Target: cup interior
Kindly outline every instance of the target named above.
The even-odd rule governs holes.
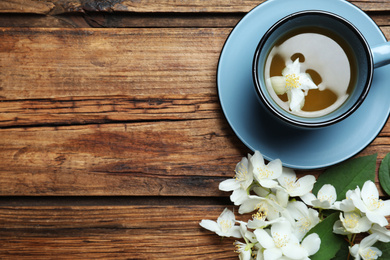
[[[310,128],[324,127],[338,122],[346,118],[358,108],[365,98],[369,90],[371,84],[373,72],[373,64],[371,51],[367,42],[364,37],[355,26],[340,16],[330,13],[322,11],[304,11],[292,14],[280,20],[267,31],[261,40],[255,52],[253,64],[253,75],[255,87],[261,102],[265,105],[268,110],[282,120],[296,126]],[[264,66],[268,55],[271,49],[279,39],[294,30],[308,26],[322,28],[330,30],[346,42],[353,55],[356,71],[354,86],[347,100],[338,108],[334,111],[319,117],[305,117],[295,115],[281,108],[274,100],[267,89],[265,82]]]

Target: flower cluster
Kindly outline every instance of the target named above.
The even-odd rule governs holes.
[[[381,201],[376,185],[371,181],[366,181],[361,190],[358,186],[355,190],[348,191],[344,200],[338,202],[335,187],[327,183],[315,194],[311,193],[317,178],[311,175],[307,175],[298,179],[294,171],[282,166],[282,162],[278,159],[265,164],[262,156],[257,150],[252,156],[244,157],[236,166],[234,178],[226,180],[220,183],[219,189],[223,191],[232,191],[230,199],[237,207],[240,214],[252,213],[252,218],[246,222],[236,220],[234,213],[228,209],[224,210],[216,222],[211,220],[201,220],[200,225],[204,228],[214,232],[223,237],[243,238],[243,242],[235,241],[236,249],[241,260],[287,260],[291,259],[300,260],[306,260],[319,251],[321,246],[321,239],[317,233],[312,232],[312,228],[319,224],[326,218],[324,212],[338,212],[340,218],[333,224],[333,233],[347,236],[349,243],[349,254],[356,259],[377,259],[382,253],[379,249],[373,246],[377,241],[390,242],[390,232],[385,227],[388,223],[385,216],[390,215],[390,201]],[[356,234],[364,232],[370,234],[358,244],[354,242]]]

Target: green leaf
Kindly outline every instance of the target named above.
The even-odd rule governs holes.
[[[390,194],[390,153],[388,153],[384,158],[382,161],[380,166],[378,176],[379,174],[379,181],[382,188],[389,196]]]
[[[313,193],[317,194],[319,190],[322,186],[326,184],[330,184],[334,186],[338,195],[337,200],[340,201],[344,199],[347,191],[350,190],[354,190],[358,185],[361,189],[363,185],[367,180],[375,181],[375,177],[376,165],[377,154],[372,154],[374,155],[365,156],[352,159],[339,164],[335,166],[329,168],[323,173],[319,177],[313,188]]]
[[[390,243],[378,242],[374,244],[373,247],[377,247],[378,249],[382,251],[382,256],[377,259],[390,259]]]
[[[343,244],[347,243],[343,238],[343,237],[333,233],[333,226],[335,221],[339,219],[339,213],[334,213],[326,218],[321,222],[311,229],[308,233],[308,235],[312,233],[317,233],[321,240],[321,245],[319,251],[314,255],[309,258],[312,260],[327,260],[331,259],[336,256],[340,249]]]
[[[352,259],[352,258],[349,254],[349,249],[347,241],[345,241],[345,243],[341,246],[340,250],[339,250],[334,258],[331,259],[333,260],[341,260]]]

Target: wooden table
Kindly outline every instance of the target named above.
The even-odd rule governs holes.
[[[263,1],[245,0],[147,0],[143,1],[127,0],[103,1],[77,0],[2,0],[0,6],[0,259],[237,259],[231,239],[222,239],[198,226],[201,219],[216,219],[226,206],[233,208],[227,193],[218,190],[218,183],[233,176],[235,164],[252,151],[244,146],[227,124],[219,104],[216,86],[216,71],[218,59],[225,40],[237,22],[250,10]],[[370,15],[390,39],[390,1],[349,0]],[[390,124],[388,122],[377,138],[357,156],[378,153],[378,164],[390,150]],[[301,175],[323,173],[317,170],[297,173]]]

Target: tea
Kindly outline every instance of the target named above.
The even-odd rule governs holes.
[[[294,30],[283,36],[278,39],[270,50],[265,63],[264,74],[267,84],[268,91],[277,104],[287,111],[294,114],[305,117],[319,117],[330,113],[338,108],[346,101],[353,90],[356,82],[357,72],[356,59],[351,48],[342,38],[332,31],[318,27],[304,27]],[[273,89],[272,85],[268,79],[275,77],[281,76],[284,69],[298,59],[301,72],[306,73],[318,88],[303,91],[305,96],[303,105],[299,111],[292,111],[289,107],[287,94],[281,95],[277,95]]]

